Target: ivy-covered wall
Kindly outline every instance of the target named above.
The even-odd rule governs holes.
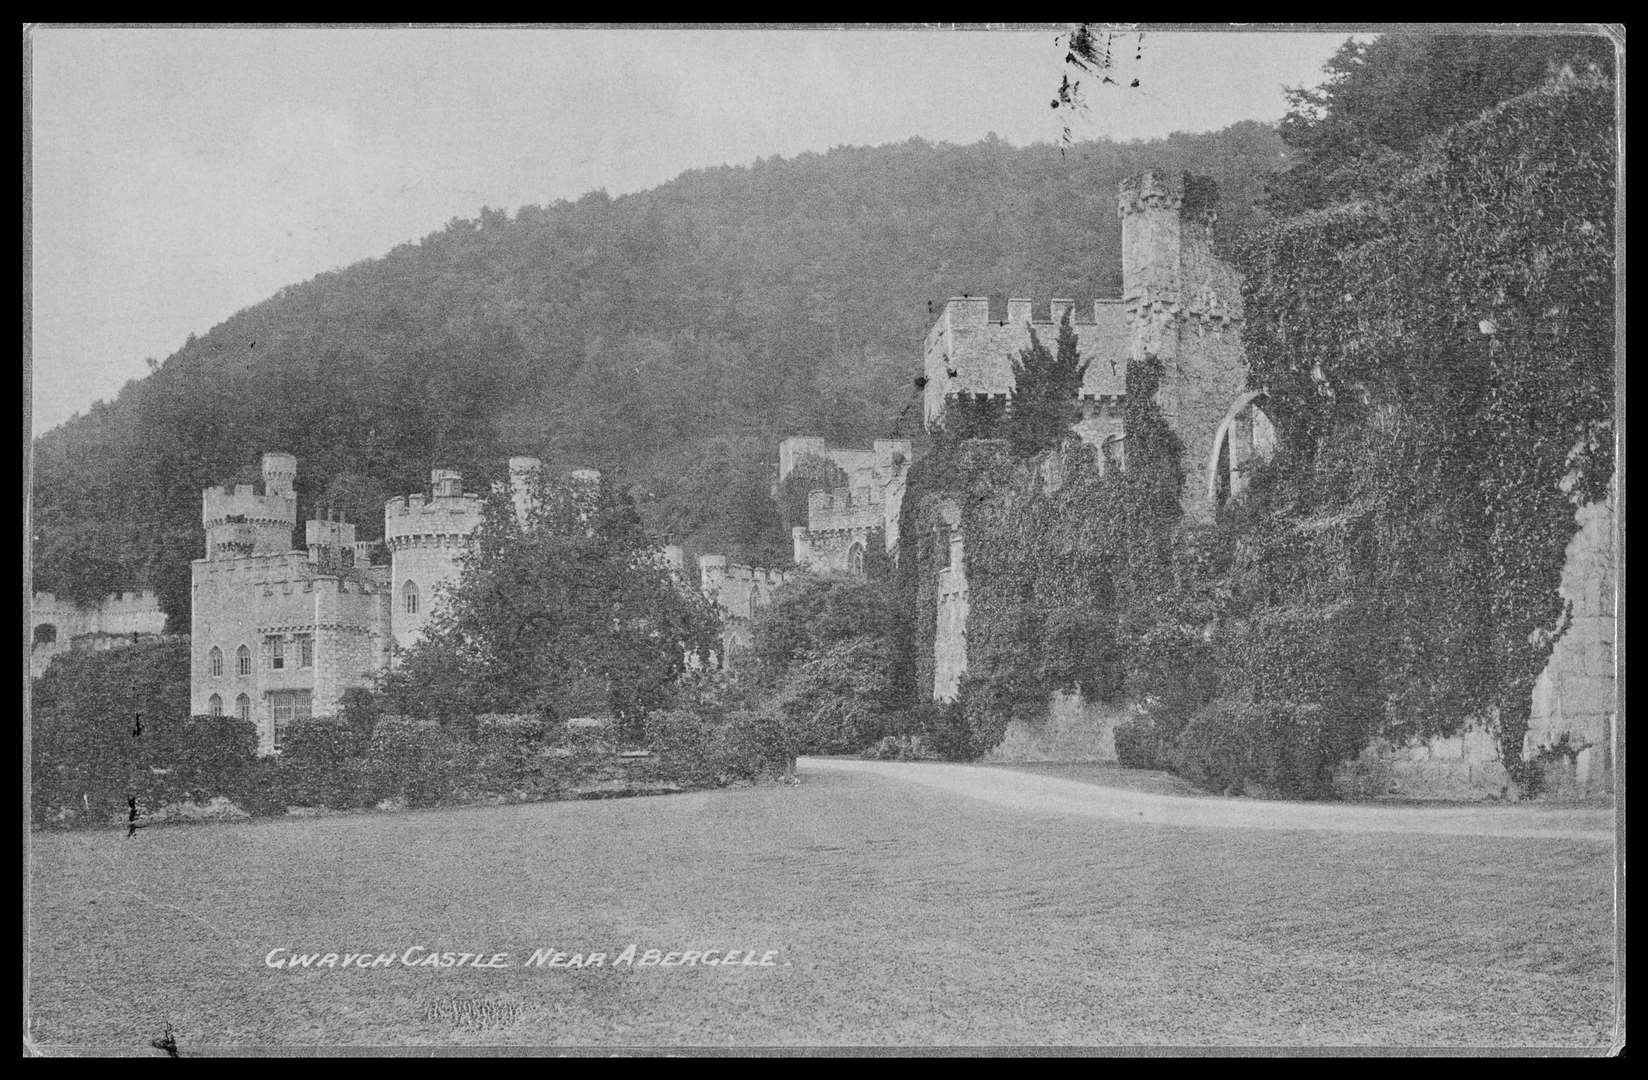
[[[1014,458],[984,418],[943,435],[910,473],[898,580],[911,607],[914,687],[934,687],[933,649],[951,524],[963,535],[967,615],[958,708],[974,755],[999,743],[1011,720],[1042,716],[1053,692],[1128,700],[1142,715],[1114,734],[1122,763],[1172,768],[1209,786],[1323,797],[1339,771],[1377,740],[1390,747],[1496,746],[1506,792],[1529,793],[1562,777],[1605,777],[1610,736],[1614,555],[1606,497],[1614,471],[1614,143],[1612,87],[1603,80],[1568,79],[1511,101],[1436,140],[1380,201],[1340,207],[1277,223],[1241,253],[1249,387],[1262,390],[1282,447],[1213,518],[1184,514],[1185,484],[1203,482],[1163,401],[1161,359],[1138,351],[1128,369],[1125,471],[1084,445],[1029,459]]]

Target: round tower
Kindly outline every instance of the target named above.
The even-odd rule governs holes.
[[[258,555],[283,554],[292,550],[297,508],[293,485],[296,474],[296,459],[290,454],[270,453],[263,456],[264,494],[258,494],[252,484],[205,488],[202,499],[202,523],[206,536],[206,559],[216,560]]]
[[[269,496],[276,496],[284,498],[295,498],[294,485],[297,469],[297,460],[293,455],[279,452],[269,452],[262,456],[262,473],[265,485],[265,493]]]
[[[405,649],[420,639],[432,613],[439,587],[456,583],[462,572],[461,558],[470,548],[471,536],[482,521],[482,501],[478,495],[463,493],[460,474],[448,470],[431,471],[431,495],[415,494],[387,501],[385,512],[385,544],[391,554],[392,631],[396,644]]]

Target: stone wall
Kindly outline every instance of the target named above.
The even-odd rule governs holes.
[[[965,568],[964,539],[961,534],[959,508],[948,502],[939,509],[949,531],[949,565],[939,571],[936,593],[937,616],[934,646],[934,674],[933,697],[936,701],[953,701],[958,696],[960,679],[967,666],[966,625],[969,612],[968,589]]]
[[[1556,644],[1535,687],[1523,757],[1540,763],[1542,796],[1558,800],[1603,797],[1613,791],[1613,757],[1618,705],[1614,647],[1617,564],[1613,507],[1610,500],[1585,506],[1576,513],[1577,532],[1568,545],[1560,587],[1561,595],[1572,604],[1573,623]],[[1368,747],[1356,761],[1340,769],[1334,784],[1343,795],[1364,797],[1395,796],[1454,799],[1500,799],[1516,794],[1488,725],[1478,725],[1459,736],[1397,747],[1381,740]]]
[[[751,624],[754,617],[769,603],[783,586],[799,576],[792,572],[732,564],[722,555],[699,556],[700,589],[716,607],[723,623],[720,657],[722,667],[733,668],[739,655],[747,651],[753,643]]]
[[[1046,715],[1033,723],[1016,719],[1009,724],[1003,741],[981,758],[984,763],[1076,762],[1114,763],[1117,759],[1114,736],[1116,726],[1134,714],[1125,703],[1091,703],[1083,701],[1079,693],[1056,692],[1051,696]]]
[[[163,634],[166,619],[153,590],[132,590],[110,594],[95,604],[79,605],[48,592],[33,593],[30,620],[31,643],[30,664],[31,677],[41,677],[53,658],[76,649],[103,649],[121,641],[130,642],[134,636],[149,637]]]
[[[951,297],[928,333],[923,343],[924,419],[929,428],[941,422],[948,401],[958,396],[1006,397],[1013,390],[1012,360],[1031,344],[1031,330],[1049,351],[1055,350],[1060,325],[1051,317],[1071,301],[1051,301],[1046,319],[1032,319],[1030,300],[1009,299],[1006,320],[991,320],[988,297]],[[1130,338],[1122,301],[1100,299],[1090,309],[1072,308],[1072,325],[1078,337],[1078,352],[1087,367],[1080,393],[1083,399],[1119,399],[1124,393]]]
[[[1560,592],[1571,603],[1572,624],[1556,645],[1534,691],[1527,750],[1530,755],[1564,745],[1571,757],[1566,766],[1551,760],[1547,778],[1553,788],[1571,787],[1582,793],[1612,790],[1613,747],[1618,709],[1615,645],[1618,580],[1614,506],[1611,500],[1582,507],[1576,514],[1577,532],[1568,545]]]
[[[1457,736],[1413,743],[1402,747],[1381,739],[1366,747],[1357,759],[1336,769],[1333,784],[1336,794],[1344,798],[1372,798],[1387,797],[1460,800],[1501,800],[1514,796],[1512,780],[1500,761],[1496,738],[1485,726],[1476,726]]]
[[[813,491],[808,494],[808,523],[792,528],[793,561],[801,568],[824,573],[855,573],[854,546],[866,553],[871,543],[882,543],[884,552],[893,553],[898,541],[898,520],[913,450],[910,440],[892,439],[875,440],[870,451],[828,449],[821,438],[797,436],[782,440],[779,450],[779,484],[805,455],[816,456],[833,462],[848,476],[847,486],[829,491]]]

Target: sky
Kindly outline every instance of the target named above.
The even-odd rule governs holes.
[[[384,253],[482,209],[545,205],[601,188],[615,196],[654,187],[688,170],[910,139],[972,143],[991,133],[1015,145],[1058,141],[1070,110],[1049,108],[1064,71],[1060,26],[1023,30],[720,30],[443,28],[439,29],[33,28],[29,36],[32,427],[39,434],[104,398],[197,335],[288,285]],[[1090,106],[1071,121],[1074,138],[1143,139],[1282,117],[1287,86],[1314,85],[1347,33],[1157,32],[1114,37],[1115,87],[1083,82]]]

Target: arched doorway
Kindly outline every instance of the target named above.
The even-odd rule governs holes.
[[[1208,501],[1215,507],[1245,492],[1253,467],[1274,455],[1278,441],[1275,427],[1262,408],[1269,401],[1266,391],[1248,391],[1236,399],[1217,428],[1213,448],[1207,465],[1205,482]]]

